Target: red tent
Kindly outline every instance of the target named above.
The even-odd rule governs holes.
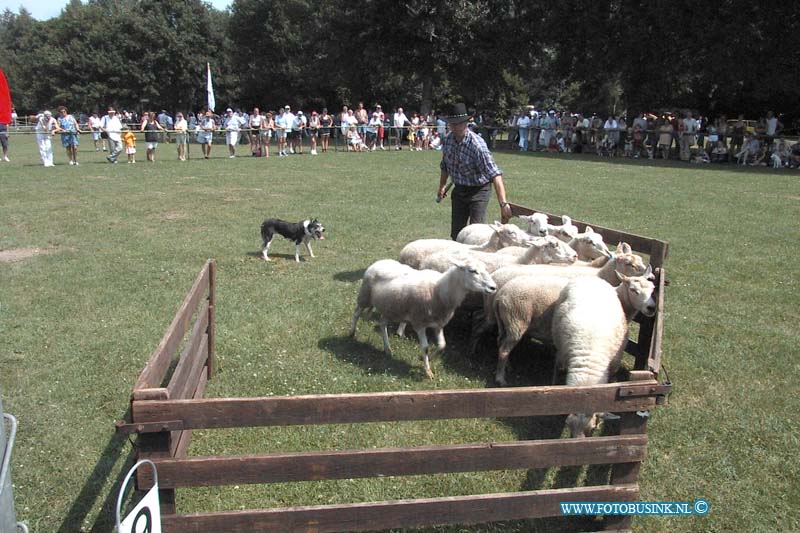
[[[6,78],[1,68],[0,70],[0,124],[7,124],[11,123],[11,113],[12,109],[11,102],[10,93]]]

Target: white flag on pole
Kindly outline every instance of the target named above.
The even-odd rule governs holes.
[[[215,111],[215,100],[212,83],[211,72],[210,67],[210,63],[207,63],[207,97],[208,107],[211,111]]]

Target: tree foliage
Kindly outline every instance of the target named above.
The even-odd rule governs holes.
[[[527,103],[598,113],[690,108],[705,114],[759,114],[770,108],[800,116],[800,85],[793,74],[800,55],[800,7],[792,2],[766,4],[729,0],[705,4],[683,0],[613,0],[545,2],[534,0],[234,0],[229,11],[218,11],[198,0],[71,0],[58,18],[37,22],[24,10],[0,14],[0,65],[6,70],[16,107],[32,111],[61,103],[88,111],[110,103],[135,108],[197,109],[205,103],[205,63],[211,62],[217,100],[221,105],[275,107],[284,104],[336,108],[343,104],[400,105],[423,112],[458,99],[489,113],[505,114]]]

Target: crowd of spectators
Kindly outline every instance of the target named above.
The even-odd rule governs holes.
[[[541,151],[575,153],[595,153],[601,156],[658,159],[676,159],[698,163],[735,163],[746,165],[796,168],[800,166],[800,143],[792,143],[784,137],[785,127],[779,118],[771,111],[757,121],[745,120],[743,114],[730,121],[724,114],[712,120],[701,116],[695,118],[689,110],[680,115],[670,112],[656,114],[643,112],[630,121],[626,115],[610,115],[605,119],[595,114],[588,116],[552,110],[540,112],[530,105],[510,118],[507,124],[510,132],[509,139],[520,151]]]
[[[332,114],[327,108],[305,112],[286,105],[276,111],[248,110],[226,108],[221,114],[210,111],[172,115],[165,110],[143,112],[141,117],[134,111],[122,110],[119,115],[120,131],[113,134],[115,143],[108,143],[109,133],[104,126],[109,121],[109,115],[79,113],[75,118],[75,131],[67,138],[60,118],[42,122],[43,113],[31,118],[37,125],[37,133],[60,133],[71,164],[77,164],[77,133],[90,133],[96,151],[110,151],[109,162],[115,163],[123,145],[130,164],[135,162],[136,142],[134,133],[144,133],[147,161],[154,162],[158,142],[176,143],[178,160],[188,160],[187,144],[195,142],[201,145],[203,158],[211,157],[212,145],[224,137],[230,159],[245,154],[255,157],[283,157],[305,153],[306,146],[312,156],[327,152],[332,138],[337,147],[350,152],[369,152],[377,150],[440,150],[447,131],[446,122],[433,111],[423,115],[416,112],[407,115],[401,106],[385,112],[379,103],[369,109],[361,101],[354,109],[347,106]],[[734,163],[776,167],[800,168],[800,143],[793,143],[784,138],[784,123],[770,111],[758,121],[745,120],[743,116],[729,120],[724,115],[712,120],[686,112],[679,117],[677,113],[641,113],[631,120],[626,116],[571,113],[567,111],[539,110],[534,106],[526,106],[504,122],[482,113],[474,113],[469,125],[494,149],[498,140],[506,139],[512,147],[521,151],[543,151],[555,153],[595,153],[600,156],[657,159],[676,159],[700,163]],[[42,151],[44,165],[52,166],[52,156]]]

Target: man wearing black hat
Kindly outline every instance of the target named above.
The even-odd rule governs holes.
[[[445,197],[448,178],[452,178],[454,187],[452,192],[451,237],[454,241],[459,233],[468,223],[483,223],[493,184],[500,204],[502,219],[506,222],[512,215],[511,209],[507,200],[501,171],[497,166],[484,140],[468,128],[470,116],[463,103],[457,103],[441,117],[449,124],[450,130],[443,144],[440,181],[437,195],[439,199]]]

